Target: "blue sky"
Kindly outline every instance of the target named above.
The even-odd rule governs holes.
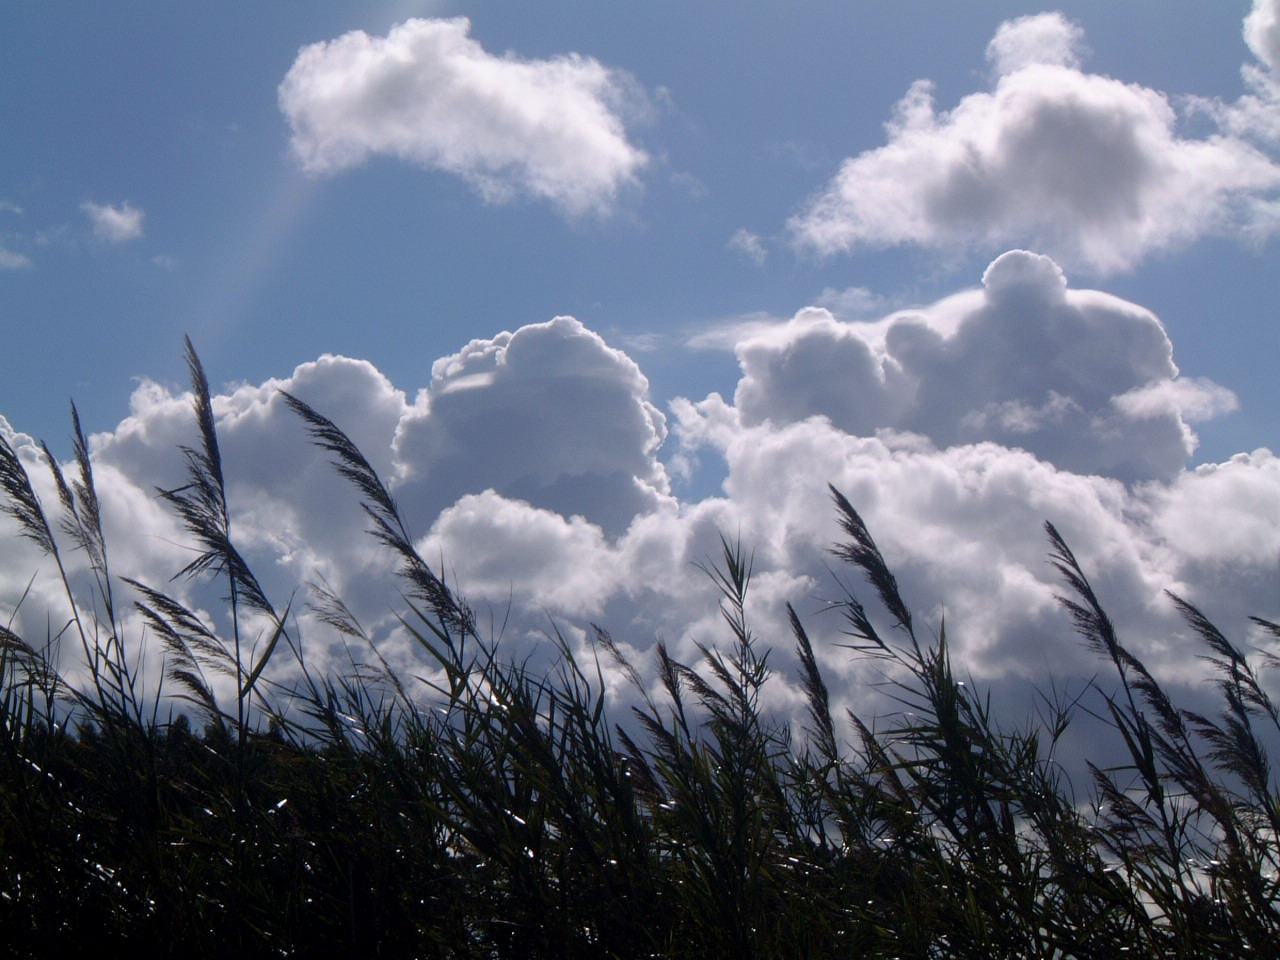
[[[270,391],[294,388],[372,447],[431,547],[455,560],[464,588],[499,602],[523,581],[528,609],[574,618],[613,615],[640,639],[664,630],[698,638],[686,568],[727,528],[759,542],[766,620],[791,591],[816,595],[831,521],[824,483],[852,484],[924,599],[974,616],[967,654],[993,676],[1042,668],[1032,637],[1055,615],[1039,523],[1056,509],[1118,584],[1134,587],[1133,622],[1152,611],[1163,585],[1209,591],[1236,577],[1240,604],[1271,597],[1280,478],[1269,448],[1280,408],[1276,298],[1280,216],[1280,5],[1212,2],[743,3],[545,4],[402,2],[23,4],[0,13],[0,307],[7,360],[0,409],[14,437],[42,437],[67,454],[67,399],[76,399],[128,529],[170,538],[145,491],[177,462],[188,334],[221,392],[222,430],[244,473],[242,530],[286,579],[360,565],[300,549],[311,538],[341,553],[350,531],[326,532],[302,514],[333,499]],[[685,575],[636,589],[661,558]],[[137,561],[159,572],[170,557],[138,548]],[[598,555],[588,582],[569,559]],[[990,580],[974,576],[970,557],[989,558]]]
[[[27,4],[6,11],[0,101],[9,146],[0,162],[0,198],[21,209],[0,211],[0,237],[32,267],[0,273],[0,294],[11,363],[0,406],[14,423],[56,442],[64,434],[65,398],[76,397],[93,429],[109,429],[125,412],[132,376],[181,379],[180,337],[190,334],[216,376],[259,381],[327,351],[367,357],[405,387],[419,384],[432,359],[475,337],[568,313],[614,338],[662,333],[676,339],[644,364],[660,397],[733,388],[732,358],[687,355],[679,337],[713,321],[761,310],[785,318],[829,288],[864,287],[895,305],[923,302],[974,282],[993,249],[947,264],[909,248],[820,258],[787,248],[784,222],[832,176],[842,158],[879,146],[893,105],[916,79],[934,80],[941,109],[986,86],[985,47],[1000,21],[1040,9],[1026,4],[648,4],[633,8],[588,3],[548,4],[533,18],[511,4],[130,4],[106,6]],[[613,215],[569,222],[544,201],[484,204],[459,178],[380,157],[334,177],[311,180],[287,156],[289,128],[277,104],[277,87],[302,46],[358,29],[377,35],[411,16],[471,18],[471,34],[487,51],[538,60],[576,51],[629,74],[650,100],[649,113],[628,131],[652,159]],[[1269,310],[1276,251],[1210,241],[1163,255],[1103,279],[1071,274],[1150,308],[1172,329],[1180,367],[1220,380],[1242,396],[1242,410],[1202,433],[1202,453],[1220,457],[1262,442],[1279,404],[1267,373],[1276,343]],[[1086,31],[1087,69],[1169,94],[1237,98],[1247,51],[1239,31],[1244,4],[1061,4],[1061,10]],[[96,240],[81,204],[129,204],[145,213],[142,238],[123,245]],[[761,268],[727,245],[739,228],[763,237],[771,257]]]

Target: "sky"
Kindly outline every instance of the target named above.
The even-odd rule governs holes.
[[[182,481],[181,444],[194,442],[182,342],[189,335],[211,379],[240,541],[281,596],[322,577],[360,611],[390,662],[412,667],[414,651],[395,625],[395,583],[354,502],[278,396],[292,391],[347,430],[390,484],[427,556],[502,627],[502,643],[538,646],[553,624],[586,652],[586,625],[598,621],[642,661],[658,637],[687,659],[722,636],[713,584],[696,569],[716,556],[722,534],[754,551],[753,617],[787,673],[785,602],[813,619],[824,662],[852,699],[868,670],[838,648],[840,621],[822,611],[842,590],[828,547],[840,536],[826,484],[836,485],[864,515],[928,630],[946,629],[961,668],[1002,690],[1098,670],[1058,605],[1043,522],[1062,529],[1131,643],[1169,682],[1197,688],[1204,669],[1163,591],[1176,590],[1251,644],[1247,614],[1279,619],[1280,463],[1270,450],[1280,403],[1276,296],[1280,218],[1280,2],[856,2],[607,4],[550,0],[532,18],[524,6],[483,1],[226,3],[11,4],[0,18],[0,318],[5,339],[0,428],[56,502],[35,457],[37,439],[69,457],[69,400],[75,399],[91,442],[118,571],[161,584],[188,561],[183,532],[153,491]],[[33,630],[59,602],[46,576],[18,603],[41,559],[17,544],[0,558],[0,615]],[[298,624],[316,661],[340,670],[346,652],[302,606]],[[800,696],[785,680],[773,695],[784,710]]]

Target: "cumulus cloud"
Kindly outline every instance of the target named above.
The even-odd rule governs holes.
[[[998,76],[1004,76],[1035,65],[1054,65],[1073,69],[1080,67],[1080,51],[1084,37],[1083,29],[1069,21],[1060,13],[1053,13],[1026,16],[1002,23],[988,46],[986,53]]]
[[[831,597],[834,591],[823,568],[822,548],[834,539],[828,481],[846,494],[868,522],[918,614],[938,630],[945,611],[948,635],[960,660],[977,676],[1043,675],[1050,663],[1064,674],[1086,670],[1087,660],[1064,633],[1054,596],[1059,589],[1046,565],[1042,523],[1050,517],[1113,590],[1111,599],[1130,605],[1112,612],[1127,625],[1146,616],[1159,593],[1141,542],[1123,523],[1126,491],[1117,481],[1062,472],[1024,452],[989,443],[959,446],[942,451],[910,435],[852,436],[820,417],[789,424],[744,424],[723,401],[715,398],[681,408],[680,430],[688,443],[705,444],[722,453],[730,469],[725,491],[737,515],[750,518],[748,529],[760,565],[809,574],[811,595]]]
[[[917,81],[897,106],[887,129],[887,144],[846,160],[837,175],[788,225],[795,243],[823,255],[904,245],[944,249],[976,244],[992,249],[1013,244],[1034,245],[1067,262],[1103,272],[1130,268],[1147,255],[1209,234],[1263,238],[1279,224],[1274,202],[1280,182],[1280,165],[1238,132],[1245,122],[1201,140],[1179,136],[1176,110],[1161,92],[1080,70],[1081,30],[1055,12],[1003,23],[986,52],[996,75],[993,90],[967,95],[951,111],[938,111],[930,81]],[[1271,56],[1267,23],[1275,5],[1260,1],[1249,21],[1250,42],[1263,58]]]
[[[1217,98],[1190,97],[1187,102],[1191,111],[1203,113],[1232,136],[1254,141],[1272,150],[1280,144],[1280,4],[1275,0],[1255,0],[1250,14],[1245,18],[1243,33],[1245,41],[1257,62],[1244,64],[1240,71],[1248,92],[1235,101],[1227,102]]]
[[[441,559],[479,599],[500,602],[512,590],[533,608],[580,616],[597,610],[617,589],[615,540],[648,514],[675,510],[657,452],[666,435],[665,419],[647,398],[648,382],[632,360],[571,318],[561,318],[467,344],[459,353],[435,361],[430,382],[411,399],[366,361],[332,355],[301,365],[288,377],[238,386],[213,397],[238,542],[277,596],[286,597],[301,584],[322,580],[373,624],[386,623],[395,600],[392,558],[365,532],[368,522],[348,484],[334,471],[327,455],[310,444],[300,422],[283,402],[282,389],[311,404],[346,430],[397,497],[416,537],[423,537],[424,556]],[[167,546],[187,540],[151,494],[155,487],[177,487],[184,480],[179,445],[192,443],[191,397],[145,381],[133,395],[131,415],[112,431],[92,438],[99,475],[128,493],[121,502],[151,501],[146,511],[129,505],[118,539],[137,545],[133,568],[154,571],[141,579],[162,583],[182,565]]]
[[[1146,491],[1160,535],[1204,575],[1211,569],[1234,568],[1237,572],[1251,568],[1271,576],[1280,560],[1280,511],[1280,458],[1262,448],[1252,453],[1241,453],[1222,464],[1206,464],[1177,478],[1169,486],[1153,487]]]
[[[421,551],[491,619],[512,657],[537,650],[554,626],[577,645],[589,620],[602,623],[642,662],[658,636],[685,660],[723,637],[714,585],[695,568],[717,557],[722,533],[752,551],[755,576],[749,615],[784,679],[791,669],[785,603],[794,603],[810,627],[840,709],[868,703],[871,666],[846,656],[838,618],[818,614],[838,592],[827,547],[839,536],[826,484],[835,484],[863,514],[899,578],[924,632],[945,628],[960,669],[991,683],[1095,672],[1054,596],[1063,589],[1048,563],[1042,523],[1053,521],[1090,572],[1125,641],[1165,679],[1195,685],[1204,668],[1162,590],[1182,593],[1240,637],[1247,613],[1277,617],[1273,577],[1280,551],[1280,460],[1265,449],[1186,472],[1187,421],[1220,413],[1235,400],[1214,383],[1179,378],[1165,331],[1148,311],[1097,291],[1071,289],[1053,259],[1016,250],[993,261],[980,288],[872,322],[843,323],[819,307],[753,333],[738,348],[743,373],[735,396],[673,402],[671,439],[636,362],[575,320],[562,317],[476,341],[434,363],[428,385],[407,393],[366,361],[326,355],[279,379],[228,388],[213,398],[237,541],[274,596],[285,599],[306,582],[322,579],[349,601],[388,658],[409,673],[422,669],[398,630],[393,562],[371,537],[355,496],[283,403],[278,390],[295,393],[345,428],[392,487]],[[179,445],[194,440],[189,396],[144,382],[124,423],[91,439],[119,571],[161,585],[190,559],[185,536],[152,491],[183,481]],[[719,459],[725,478],[720,494],[681,501],[669,491],[659,454],[664,443],[675,453]],[[298,624],[313,669],[348,669],[347,651],[298,599]],[[11,551],[0,562],[0,611],[6,618],[34,568],[31,552]],[[21,613],[35,625],[41,603],[57,607],[56,591],[37,588]],[[39,448],[0,420],[6,438],[35,466]],[[774,705],[788,710],[794,690],[783,682]],[[1136,461],[1151,479],[1130,477]]]
[[[478,494],[468,494],[443,511],[420,548],[424,556],[448,558],[449,570],[471,595],[491,599],[511,596],[522,605],[541,605],[550,612],[573,617],[599,616],[606,600],[618,589],[619,552],[611,548],[600,527],[577,515],[569,517],[503,496],[490,489]],[[486,544],[486,549],[475,550],[475,544]]]
[[[1250,49],[1262,64],[1274,74],[1280,72],[1280,4],[1275,0],[1254,0],[1253,8],[1244,23],[1244,37]]]
[[[668,493],[668,479],[656,455],[666,435],[665,417],[648,399],[648,382],[635,362],[574,319],[563,317],[484,340],[474,340],[455,355],[438,360],[433,366],[431,385],[399,426],[395,446],[405,473],[401,487],[415,492],[432,514],[465,494],[492,488],[505,495],[569,515],[579,514],[615,534],[625,529],[636,514],[655,508]]]
[[[144,211],[126,202],[119,204],[100,204],[87,200],[80,206],[90,220],[95,236],[111,243],[122,243],[137,239],[143,236]]]
[[[984,273],[982,288],[952,296],[925,308],[897,313],[875,323],[842,323],[825,309],[807,308],[790,321],[746,338],[736,347],[743,372],[734,401],[745,423],[786,423],[822,415],[846,433],[869,436],[884,428],[920,434],[939,447],[989,440],[1026,450],[1064,469],[1134,480],[1172,477],[1183,469],[1197,442],[1189,424],[1233,410],[1235,395],[1212,382],[1181,380],[1164,327],[1148,310],[1098,291],[1069,289],[1064,275],[1052,258],[1023,251],[1010,251],[997,258]]]
[[[623,118],[642,99],[631,79],[591,58],[573,54],[544,61],[489,54],[469,35],[468,19],[412,19],[392,28],[384,38],[357,31],[303,48],[279,87],[279,104],[292,129],[292,153],[305,170],[321,175],[356,167],[376,155],[386,155],[461,176],[492,203],[524,195],[546,200],[571,215],[607,213],[623,188],[633,185],[648,156],[628,140]]]

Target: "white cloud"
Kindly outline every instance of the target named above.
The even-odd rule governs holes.
[[[1064,588],[1048,564],[1043,522],[1050,519],[1068,540],[1095,583],[1124,640],[1166,680],[1191,684],[1201,675],[1194,644],[1162,592],[1168,588],[1202,605],[1237,639],[1246,630],[1245,611],[1271,618],[1277,610],[1272,587],[1280,534],[1274,519],[1280,484],[1275,457],[1265,451],[1180,476],[1174,483],[1127,488],[1113,480],[1062,471],[1021,451],[986,442],[939,451],[911,436],[852,437],[819,417],[782,426],[767,423],[746,427],[721,400],[683,407],[679,430],[688,440],[723,452],[730,470],[726,488],[731,511],[742,520],[745,540],[756,545],[758,567],[807,575],[812,587],[792,594],[792,601],[835,595],[820,549],[836,537],[824,483],[841,488],[863,515],[894,570],[925,634],[945,624],[957,661],[979,678],[1089,675],[1097,664],[1075,639],[1055,598]],[[833,626],[817,620],[814,630],[826,639],[837,640]]]
[[[854,437],[819,417],[785,425],[736,423],[732,410],[713,400],[682,409],[680,431],[690,442],[705,443],[724,454],[730,470],[725,490],[745,527],[744,540],[756,545],[759,566],[807,573],[823,597],[834,592],[824,568],[823,548],[837,538],[825,484],[830,482],[845,493],[867,521],[927,631],[940,629],[943,613],[956,657],[977,676],[1043,675],[1049,663],[1062,672],[1087,671],[1088,658],[1072,642],[1053,597],[1060,589],[1045,561],[1044,519],[1054,520],[1096,574],[1110,585],[1109,600],[1126,606],[1112,611],[1125,626],[1148,619],[1149,605],[1159,599],[1160,580],[1139,533],[1125,527],[1126,492],[1117,481],[1062,472],[1026,453],[989,443],[939,450],[913,436]],[[1045,650],[1046,637],[1054,637],[1056,647]]]
[[[1272,73],[1280,73],[1280,3],[1275,0],[1254,0],[1253,8],[1244,23],[1244,37],[1251,51]]]
[[[761,266],[767,261],[767,252],[760,236],[741,227],[731,237],[728,244],[730,249],[734,249],[742,253],[757,266]]]
[[[358,166],[374,155],[387,155],[464,177],[487,201],[504,202],[520,194],[545,199],[571,215],[607,213],[623,188],[634,185],[648,157],[627,139],[623,115],[643,99],[627,76],[577,53],[541,61],[489,54],[469,36],[470,22],[462,18],[450,20],[411,19],[393,28],[384,38],[357,31],[303,48],[279,87],[279,104],[291,127],[293,154],[306,170],[322,175]]]
[[[339,422],[384,477],[393,478],[397,469],[391,447],[396,428],[409,408],[404,395],[368,362],[331,355],[299,366],[289,378],[269,380],[261,385],[242,385],[213,398],[226,474],[234,479],[232,501],[244,518],[239,532],[292,574],[308,573],[307,559],[329,558],[317,570],[337,586],[347,582],[351,556],[366,562],[378,551],[359,534],[367,524],[349,489],[329,465],[327,456],[310,445],[300,422],[286,407],[278,391],[285,390],[323,409]],[[96,458],[142,489],[179,486],[184,480],[182,460],[172,455],[179,444],[193,443],[191,398],[146,381],[133,393],[131,415],[112,432],[93,437]]]
[[[428,554],[443,550],[447,567],[458,570],[481,598],[499,601],[513,588],[530,603],[577,614],[616,589],[610,539],[626,533],[636,517],[673,509],[665,471],[655,455],[666,434],[665,419],[647,399],[648,384],[635,362],[568,317],[473,342],[433,365],[431,384],[411,401],[368,362],[330,355],[300,366],[287,378],[236,387],[213,398],[238,536],[282,597],[296,585],[321,576],[375,622],[386,618],[395,597],[387,588],[390,559],[364,531],[368,524],[350,487],[333,470],[326,455],[309,444],[301,423],[285,406],[278,391],[287,390],[331,417],[350,435],[390,486],[419,537],[435,527]],[[95,457],[114,480],[148,498],[154,486],[173,487],[184,482],[177,445],[192,443],[191,398],[146,381],[134,393],[131,416],[110,433],[94,437]],[[516,562],[522,557],[546,570],[536,576]],[[155,570],[161,583],[183,563]],[[166,535],[171,543],[186,539],[172,528]],[[593,593],[585,585],[601,577],[604,584]],[[582,561],[594,551],[605,560]]]
[[[1237,409],[1238,401],[1233,392],[1205,378],[1182,378],[1175,380],[1160,380],[1113,397],[1113,404],[1125,414],[1140,419],[1155,419],[1168,415],[1178,416],[1188,422],[1200,422],[1212,419]]]
[[[1191,563],[1201,566],[1200,576],[1214,568],[1238,573],[1252,569],[1255,579],[1261,574],[1270,579],[1280,558],[1280,459],[1264,448],[1251,454],[1243,453],[1222,464],[1206,464],[1177,478],[1173,484],[1151,488],[1145,492],[1154,507],[1155,524],[1161,536]]]
[[[1089,571],[1125,640],[1165,678],[1193,684],[1203,669],[1162,590],[1184,593],[1238,636],[1246,614],[1277,617],[1273,581],[1280,543],[1280,460],[1265,450],[1187,472],[1160,459],[1185,457],[1185,421],[1227,410],[1234,398],[1212,383],[1179,379],[1165,332],[1149,311],[1098,292],[1070,289],[1053,260],[1015,250],[992,263],[982,288],[870,323],[841,323],[824,309],[805,309],[788,323],[756,328],[738,350],[744,371],[734,403],[717,396],[673,403],[675,452],[720,458],[726,476],[721,495],[681,502],[669,492],[658,454],[667,432],[636,363],[575,320],[562,317],[471,343],[435,363],[429,385],[414,397],[364,361],[327,355],[284,378],[226,389],[214,399],[237,541],[281,605],[298,585],[321,576],[343,595],[405,674],[420,670],[392,615],[400,607],[390,558],[369,536],[355,496],[281,401],[280,387],[300,396],[345,428],[393,488],[424,554],[489,616],[512,657],[535,648],[554,620],[576,644],[587,619],[606,626],[642,658],[659,636],[682,658],[723,637],[713,586],[693,565],[717,557],[721,532],[753,551],[755,583],[750,615],[784,679],[791,669],[784,603],[795,603],[813,632],[840,709],[875,695],[856,681],[871,668],[844,655],[838,617],[816,615],[837,592],[827,547],[839,537],[826,485],[833,482],[865,516],[927,635],[944,621],[960,669],[990,681],[1092,674],[1097,666],[1053,597],[1063,589],[1046,560],[1045,519],[1057,524]],[[159,585],[190,559],[182,532],[152,491],[183,481],[178,445],[195,439],[189,397],[146,382],[137,389],[129,419],[91,440],[118,571]],[[347,670],[346,650],[305,608],[305,592],[295,604],[312,668]],[[0,558],[0,615],[6,617],[34,567],[30,550]],[[1128,448],[1159,479],[1126,484],[1119,451]],[[57,609],[56,591],[39,588],[21,614],[37,630],[43,603]],[[34,465],[37,448],[0,420],[5,435]],[[794,691],[783,683],[776,698],[785,710]]]
[[[0,269],[13,270],[32,268],[33,264],[30,258],[24,254],[0,246]]]
[[[985,54],[999,76],[1004,76],[1034,65],[1052,65],[1069,68],[1078,68],[1080,64],[1080,50],[1084,37],[1083,29],[1070,22],[1059,12],[1025,16],[1001,23]]]
[[[601,528],[576,515],[568,518],[553,511],[536,508],[523,501],[504,498],[491,489],[478,494],[468,494],[443,511],[420,548],[425,557],[446,557],[450,572],[474,597],[496,600],[511,596],[523,606],[544,606],[549,612],[579,618],[599,615],[607,598],[619,589],[618,552],[610,548]]]
[[[825,288],[815,300],[815,305],[828,309],[836,318],[844,320],[864,320],[876,314],[883,314],[885,310],[885,300],[867,288],[855,286],[839,290],[832,288]]]
[[[920,434],[939,447],[989,440],[1025,449],[1064,469],[1127,479],[1170,478],[1182,470],[1197,441],[1187,422],[1207,419],[1235,408],[1233,394],[1214,383],[1179,380],[1170,342],[1159,320],[1143,308],[1095,290],[1072,290],[1053,259],[1023,251],[1009,251],[995,260],[983,275],[983,289],[955,295],[923,308],[894,314],[876,323],[842,323],[826,310],[808,308],[786,323],[746,336],[736,347],[743,374],[734,400],[746,424],[788,423],[820,415],[851,435],[871,435],[883,427]]]
[[[80,206],[91,221],[95,236],[112,243],[122,243],[143,237],[144,212],[126,202],[117,205],[109,204],[100,204],[87,200]]]
[[[1151,253],[1210,234],[1259,238],[1271,234],[1280,222],[1274,203],[1280,170],[1272,158],[1232,131],[1197,140],[1178,136],[1176,114],[1167,97],[1158,91],[1081,71],[1077,65],[1081,32],[1058,14],[1043,14],[1002,24],[987,52],[998,75],[993,90],[967,95],[949,113],[936,110],[931,82],[917,81],[897,106],[885,145],[846,160],[835,178],[788,225],[796,244],[823,254],[905,245],[957,249],[966,244],[993,249],[1018,243],[1038,246],[1063,261],[1104,272],[1129,268]]]
[[[1203,113],[1232,136],[1256,142],[1271,150],[1280,144],[1280,4],[1275,0],[1255,0],[1251,13],[1245,20],[1243,33],[1246,44],[1257,59],[1258,63],[1247,63],[1241,67],[1242,78],[1249,92],[1231,103],[1216,98],[1190,97],[1187,102],[1190,111]]]
[[[435,361],[430,388],[402,421],[396,434],[396,450],[406,475],[401,488],[414,493],[430,515],[464,495],[490,488],[540,507],[583,516],[615,534],[625,529],[635,515],[653,509],[668,493],[668,477],[655,456],[666,435],[665,418],[647,398],[649,383],[634,361],[571,318],[563,317],[484,340],[474,340],[457,354]]]

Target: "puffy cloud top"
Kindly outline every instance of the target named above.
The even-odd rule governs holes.
[[[486,340],[474,340],[455,355],[436,361],[430,388],[400,425],[396,440],[398,456],[410,473],[402,487],[414,501],[431,504],[430,515],[464,495],[490,488],[540,507],[585,516],[614,534],[623,531],[635,515],[654,508],[668,491],[667,476],[655,456],[666,434],[665,417],[647,400],[648,382],[634,361],[571,317],[561,317]]]
[[[1018,250],[1005,253],[992,262],[984,272],[982,282],[988,300],[994,303],[1021,296],[1052,303],[1064,300],[1068,281],[1059,266],[1049,257]]]
[[[992,92],[966,95],[951,112],[936,111],[931,83],[918,80],[897,107],[885,145],[846,160],[836,177],[788,226],[798,245],[823,254],[908,244],[940,248],[975,242],[992,247],[1030,243],[1053,252],[1058,258],[1103,272],[1131,267],[1149,253],[1210,233],[1264,235],[1276,229],[1276,214],[1268,204],[1280,182],[1280,165],[1245,140],[1231,134],[1191,140],[1177,135],[1177,115],[1166,97],[1157,91],[1080,71],[1077,64],[1081,32],[1058,14],[1044,14],[1003,23],[987,51],[999,77]],[[1251,19],[1255,49],[1263,49],[1272,4],[1260,5]]]
[[[1179,380],[1168,337],[1157,318],[1138,306],[1096,291],[1069,290],[1063,272],[1051,258],[1019,250],[1002,254],[983,273],[983,290],[954,296],[922,309],[898,314],[876,324],[841,324],[825,310],[809,308],[785,325],[747,339],[737,349],[743,372],[735,400],[745,423],[792,422],[820,414],[848,433],[867,436],[886,428],[920,434],[942,447],[988,440],[1025,449],[1062,468],[1131,480],[1172,477],[1183,468],[1196,440],[1186,421],[1211,417],[1234,407],[1234,396],[1216,384]]]
[[[689,571],[716,554],[722,532],[753,548],[752,620],[756,634],[775,643],[779,677],[786,676],[787,601],[798,604],[829,672],[836,710],[873,692],[856,684],[862,666],[842,654],[839,618],[806,616],[831,588],[828,545],[837,536],[826,484],[835,483],[866,518],[921,623],[937,630],[943,617],[958,666],[978,678],[1044,677],[1046,670],[1088,676],[1097,665],[1071,637],[1040,525],[1050,518],[1073,546],[1128,644],[1165,679],[1201,683],[1195,643],[1179,644],[1177,619],[1161,590],[1171,588],[1216,614],[1277,616],[1273,574],[1280,551],[1280,460],[1264,450],[1189,472],[1168,465],[1186,454],[1185,420],[1218,412],[1231,398],[1221,387],[1180,379],[1159,320],[1135,304],[1068,285],[1053,259],[1012,250],[990,264],[981,287],[872,323],[840,323],[825,309],[804,309],[790,322],[754,333],[738,347],[743,369],[735,405],[717,396],[673,403],[681,452],[712,451],[724,459],[723,495],[681,501],[670,495],[657,453],[667,431],[638,365],[573,319],[559,318],[473,342],[434,363],[430,385],[412,401],[368,362],[330,355],[300,366],[288,378],[232,388],[213,398],[237,542],[274,597],[322,577],[357,612],[384,656],[408,677],[422,668],[397,628],[393,560],[370,538],[356,497],[280,399],[280,387],[301,397],[346,429],[393,488],[424,554],[472,601],[495,604],[504,644],[541,644],[550,615],[573,643],[583,617],[602,623],[640,654],[660,635],[686,660],[723,636],[713,583]],[[153,491],[182,483],[180,445],[194,439],[190,398],[144,382],[125,423],[91,439],[115,569],[159,585],[191,559],[180,526]],[[301,601],[295,607],[312,669],[348,671],[352,654]],[[0,558],[0,601],[10,609],[26,591],[38,557],[17,548]],[[58,500],[35,443],[0,420],[2,434],[32,470],[46,503]],[[64,601],[45,577],[34,586],[19,613],[37,625]],[[1127,486],[1117,479],[1132,462],[1164,480]],[[0,514],[0,535],[13,539],[12,521]]]
[[[1069,22],[1062,14],[1056,12],[1022,17],[1001,24],[987,49],[987,57],[999,75],[1006,75],[1035,64],[1053,65],[1071,68],[1079,67],[1079,49],[1083,40],[1083,31],[1076,25]]]
[[[571,215],[607,212],[624,186],[634,183],[647,155],[628,141],[620,111],[637,96],[627,78],[592,59],[574,54],[547,60],[528,60],[488,54],[469,34],[470,22],[464,18],[449,20],[411,19],[393,28],[384,38],[357,31],[303,48],[279,87],[279,105],[292,127],[292,152],[308,172],[331,173],[360,165],[373,155],[387,155],[462,176],[489,201],[500,202],[521,194],[545,199]]]
[[[1244,25],[1244,37],[1252,52],[1274,73],[1280,73],[1280,0],[1255,0],[1253,8]]]

